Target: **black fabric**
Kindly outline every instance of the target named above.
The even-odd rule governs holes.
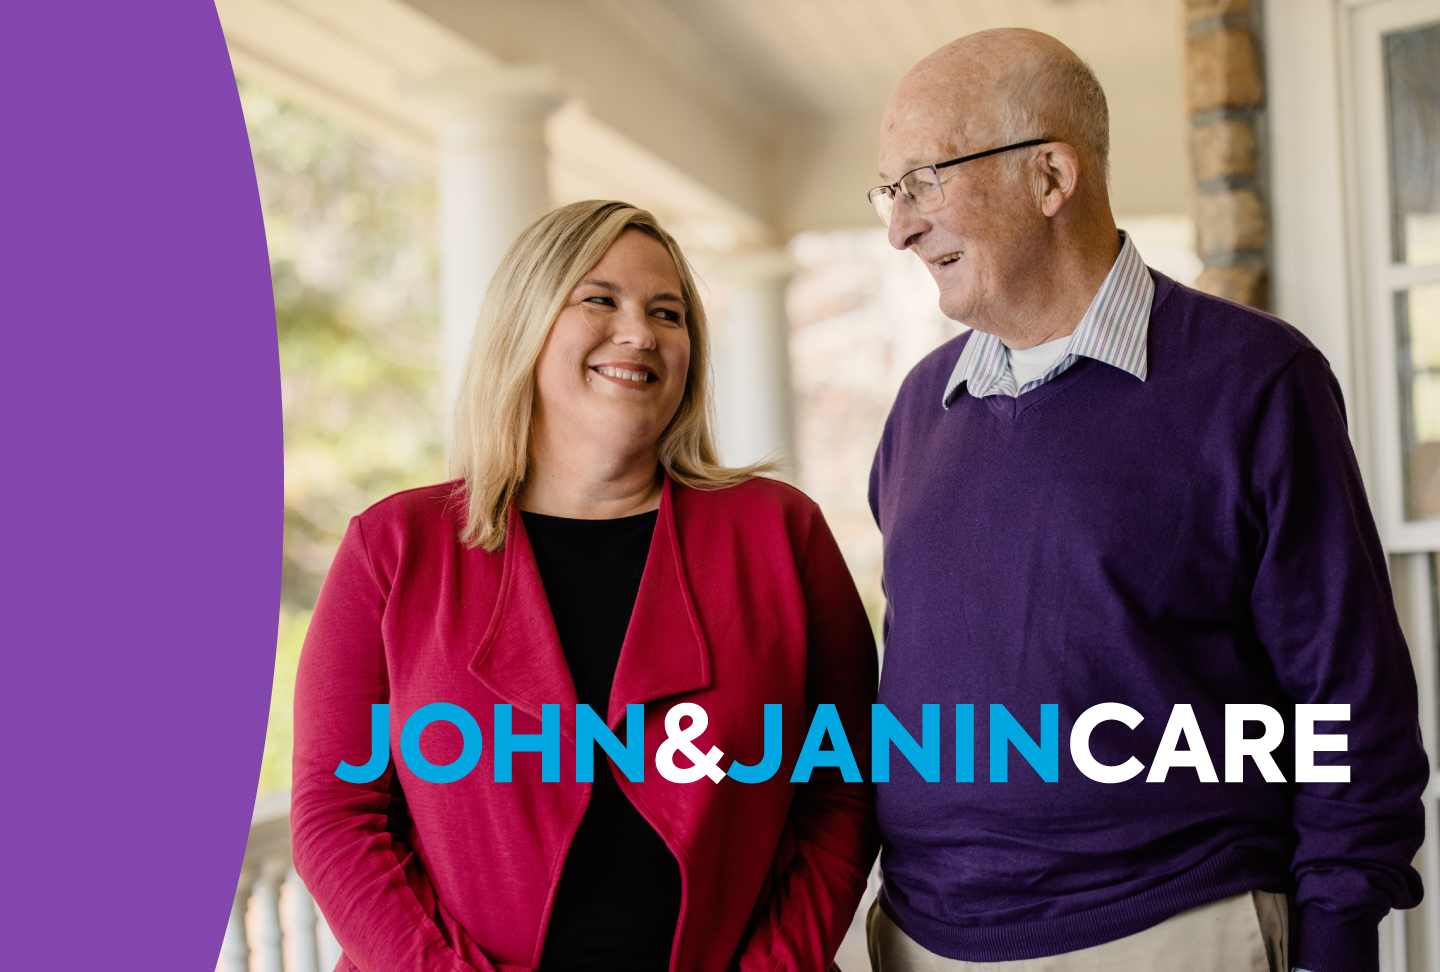
[[[663,972],[667,970],[680,907],[681,882],[678,864],[666,845],[620,790],[607,757],[597,748],[594,784],[588,806],[569,850],[547,931],[540,972]],[[522,515],[579,700],[605,719],[614,676],[658,517],[656,512],[609,520],[577,520],[526,512]],[[628,726],[616,733],[625,740]]]

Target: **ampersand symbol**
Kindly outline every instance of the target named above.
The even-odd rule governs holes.
[[[692,783],[707,775],[717,784],[726,774],[717,767],[718,762],[724,754],[719,748],[712,746],[707,753],[701,753],[692,741],[704,732],[708,724],[708,715],[701,705],[693,703],[680,703],[670,708],[665,719],[665,728],[668,738],[658,747],[655,758],[656,769],[667,780],[678,783]],[[678,767],[673,760],[678,749],[693,765],[686,767]],[[681,720],[688,717],[691,722],[682,729]]]

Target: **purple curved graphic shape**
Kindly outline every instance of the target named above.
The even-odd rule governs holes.
[[[266,248],[253,168],[228,55],[214,6],[192,0],[79,3],[12,3],[0,8],[0,84],[4,129],[0,165],[0,411],[3,418],[0,626],[5,690],[0,710],[5,742],[3,966],[16,969],[213,969],[236,881],[257,782],[275,648],[282,513],[282,443],[276,335]]]

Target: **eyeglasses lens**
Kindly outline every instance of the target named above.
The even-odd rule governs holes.
[[[890,223],[894,205],[894,200],[890,186],[874,188],[869,194],[869,198],[883,224],[888,227]]]
[[[937,170],[932,165],[906,173],[900,182],[898,193],[890,187],[879,187],[871,191],[870,199],[883,223],[888,227],[892,219],[897,195],[903,196],[904,203],[923,215],[938,209],[944,200],[944,194]]]
[[[906,195],[906,202],[911,205],[921,214],[936,210],[943,202],[944,196],[937,170],[933,167],[926,167],[906,174],[901,183],[901,189]]]

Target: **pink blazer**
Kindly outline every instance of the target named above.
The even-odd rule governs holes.
[[[367,972],[507,972],[537,967],[568,846],[586,808],[591,786],[574,781],[574,690],[522,520],[512,508],[506,547],[496,554],[467,548],[456,539],[463,521],[452,483],[400,493],[353,519],[321,592],[302,654],[296,690],[292,825],[295,864],[345,951],[337,969]],[[619,785],[676,856],[682,877],[682,899],[670,970],[784,970],[825,972],[861,897],[877,845],[870,784],[840,782],[837,770],[818,769],[807,785],[788,782],[813,709],[820,703],[835,703],[862,771],[868,771],[869,707],[875,697],[877,662],[868,621],[835,541],[814,502],[790,486],[761,478],[715,492],[684,488],[666,481],[652,543],[615,676],[607,722],[615,733],[629,703],[646,703],[646,772],[640,784],[616,772]],[[397,760],[371,785],[346,784],[333,774],[342,759],[359,766],[369,757],[371,703],[389,703],[393,753],[409,713],[430,702],[455,702],[475,716],[485,737],[481,762],[465,779],[445,785],[423,782]],[[654,768],[666,710],[682,700],[701,704],[710,720],[697,745],[753,765],[762,761],[764,704],[784,703],[785,757],[780,771],[766,783],[667,782]],[[493,707],[498,702],[513,705],[513,733],[539,733],[541,704],[561,704],[561,782],[541,782],[539,753],[515,753],[512,783],[493,783]],[[446,764],[461,754],[460,732],[437,722],[425,731],[421,748],[430,763]]]

